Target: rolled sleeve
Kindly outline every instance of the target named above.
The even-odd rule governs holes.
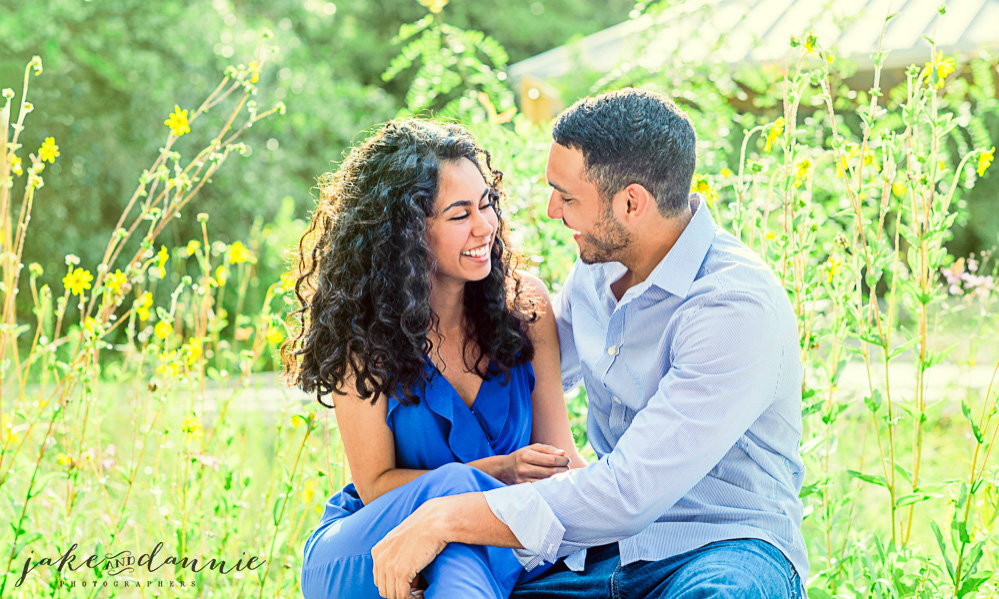
[[[576,549],[613,542],[635,535],[662,515],[706,476],[774,400],[781,376],[782,346],[774,333],[779,323],[773,304],[754,295],[729,292],[704,301],[684,315],[672,351],[672,363],[655,392],[610,453],[590,465],[538,482],[497,490],[489,506],[538,559],[547,561],[555,554],[565,555]],[[557,538],[562,546],[556,552],[550,546]]]
[[[525,569],[529,571],[544,562],[552,563],[556,560],[565,530],[550,507],[531,484],[519,484],[487,491],[483,494],[492,513],[510,529],[524,548],[515,550],[518,559]]]

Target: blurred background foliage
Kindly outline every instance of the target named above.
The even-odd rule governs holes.
[[[86,539],[111,539],[129,528],[198,542],[208,552],[224,556],[230,547],[269,548],[267,558],[282,566],[258,577],[259,597],[297,594],[300,543],[326,497],[348,478],[335,427],[314,401],[271,388],[254,400],[244,388],[255,371],[279,369],[280,311],[294,302],[281,277],[312,208],[314,180],[375,125],[402,113],[448,113],[467,125],[505,173],[510,230],[529,265],[556,291],[577,253],[565,227],[545,216],[544,165],[550,130],[511,108],[516,92],[506,79],[506,65],[624,20],[697,3],[546,0],[505,5],[467,0],[178,2],[48,0],[43,4],[0,1],[0,87],[17,87],[30,57],[40,54],[46,75],[32,81],[30,126],[23,132],[21,158],[54,136],[62,155],[46,166],[23,256],[24,269],[14,326],[2,330],[21,346],[27,342],[35,277],[55,290],[40,294],[46,339],[11,364],[9,382],[41,380],[39,387],[21,385],[15,406],[0,413],[0,496],[26,489],[23,501],[0,501],[0,517],[15,524],[0,595],[18,552],[31,545],[44,555],[73,534]],[[651,70],[633,55],[612,72],[595,72],[577,63],[563,79],[546,81],[566,105],[581,95],[632,85],[666,92],[688,112],[699,134],[695,186],[720,224],[740,236],[778,272],[798,312],[806,377],[803,393],[807,471],[805,531],[814,570],[808,588],[812,597],[997,596],[999,471],[978,453],[999,434],[999,395],[982,384],[981,364],[996,364],[998,262],[991,250],[999,239],[999,179],[990,167],[999,135],[999,56],[927,56],[909,69],[909,95],[904,79],[883,80],[883,95],[871,111],[871,79],[804,31],[790,54],[810,55],[799,67],[731,65],[666,56]],[[71,294],[63,279],[69,254],[79,255],[79,271],[95,268],[138,178],[168,140],[165,120],[175,107],[194,110],[228,66],[248,62],[265,28],[279,49],[253,83],[259,107],[285,103],[288,113],[261,121],[242,136],[250,155],[233,157],[162,235],[122,293],[95,282],[91,296],[109,298],[118,316],[132,304],[127,328],[80,315],[73,290],[64,333],[50,334],[53,301],[61,311]],[[210,111],[171,147],[189,156],[208,143],[225,118]],[[586,398],[582,389],[567,399],[576,441],[585,446]],[[120,497],[122,480],[103,476],[117,467],[128,481],[120,509],[103,514],[95,486]],[[21,596],[36,598],[47,581],[38,578]],[[120,434],[130,426],[138,443],[128,448]],[[273,514],[247,527],[244,513]],[[106,409],[124,400],[139,411]],[[58,480],[61,494],[41,489]],[[210,215],[204,233],[197,214]],[[69,519],[51,518],[54,505]],[[894,343],[875,333],[885,326]]]
[[[164,232],[161,242],[175,248],[201,236],[195,213],[209,212],[211,237],[230,243],[239,240],[257,251],[256,276],[248,289],[247,301],[257,305],[267,285],[287,269],[282,252],[303,229],[292,220],[305,218],[311,212],[316,177],[341,159],[344,149],[364,138],[363,131],[404,111],[416,69],[407,69],[387,83],[381,76],[403,45],[394,40],[402,24],[418,21],[428,9],[413,1],[355,0],[337,3],[314,0],[215,0],[211,2],[115,0],[95,2],[52,0],[31,3],[0,0],[0,82],[14,88],[32,55],[42,55],[47,77],[33,92],[34,114],[22,140],[25,148],[37,148],[45,137],[54,136],[63,156],[47,170],[46,185],[34,210],[35,225],[27,238],[23,263],[39,262],[46,271],[39,281],[59,287],[65,253],[78,254],[85,265],[99,263],[107,240],[140,175],[163,144],[168,131],[162,123],[176,105],[192,110],[229,64],[248,62],[261,32],[269,28],[279,50],[261,76],[259,104],[286,103],[288,115],[262,123],[244,136],[253,153],[220,170],[192,208]],[[487,31],[503,48],[512,62],[626,19],[634,4],[629,0],[550,0],[510,3],[498,18],[495,3],[455,0],[447,5],[447,24],[461,29]],[[201,147],[218,124],[208,119],[181,141],[179,148]],[[18,313],[29,314],[29,306],[21,299]]]

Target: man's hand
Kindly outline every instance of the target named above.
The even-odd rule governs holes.
[[[540,480],[547,478],[559,473],[567,471],[570,460],[562,449],[553,446],[540,443],[535,443],[518,450],[506,456],[508,460],[506,469],[498,478],[503,482],[509,485]]]
[[[372,552],[374,563],[374,581],[379,590],[380,595],[388,599],[408,599],[411,595],[413,584],[420,572],[438,556],[447,545],[442,534],[445,521],[439,517],[435,508],[437,500],[430,500],[422,505],[373,547]]]

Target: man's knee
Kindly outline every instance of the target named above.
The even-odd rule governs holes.
[[[777,549],[763,541],[741,540],[722,543],[703,552],[679,569],[665,584],[660,586],[648,599],[723,599],[735,598],[756,599],[794,599],[797,595],[792,567]]]

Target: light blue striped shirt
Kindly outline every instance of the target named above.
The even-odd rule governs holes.
[[[798,496],[805,472],[800,456],[802,371],[795,315],[782,285],[754,252],[715,224],[695,193],[691,198],[693,217],[674,246],[645,281],[630,288],[618,302],[609,286],[627,271],[621,263],[574,264],[560,295],[553,298],[561,346],[563,379],[566,390],[584,381],[588,396],[588,437],[599,461],[535,483],[509,486],[484,493],[490,508],[525,547],[517,553],[527,570],[565,555],[570,568],[581,571],[587,547],[618,541],[622,563],[660,560],[723,539],[756,538],[770,542],[784,553],[804,581],[808,574],[806,548],[801,534],[802,506]]]

